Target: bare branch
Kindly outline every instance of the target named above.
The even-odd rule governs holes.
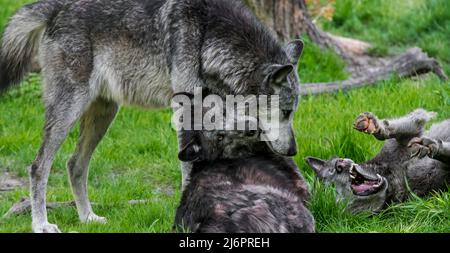
[[[2,219],[6,219],[10,217],[25,214],[31,212],[31,203],[30,199],[26,198],[24,198],[19,202],[13,205],[8,212],[4,215],[3,215]],[[76,202],[73,201],[69,202],[55,202],[47,203],[47,208],[49,209],[53,209],[63,207],[75,207],[75,203]]]

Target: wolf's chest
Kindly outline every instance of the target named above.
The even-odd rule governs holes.
[[[420,196],[424,196],[430,193],[430,192],[438,190],[445,186],[449,173],[443,169],[444,164],[436,160],[427,157],[423,159],[414,159],[408,164],[407,169],[407,177],[409,186],[414,193]]]
[[[94,61],[94,72],[92,80],[94,85],[98,88],[99,95],[125,105],[131,105],[154,108],[155,107],[165,107],[170,105],[170,99],[173,94],[170,78],[169,71],[162,57],[155,56],[145,57],[137,54],[121,59],[116,55],[103,54],[96,57]]]

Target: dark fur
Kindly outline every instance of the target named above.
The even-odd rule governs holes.
[[[325,161],[315,158],[308,158],[309,164],[313,167],[319,178],[326,182],[335,184],[340,198],[350,198],[349,210],[356,212],[368,210],[378,211],[391,203],[397,203],[407,200],[411,192],[422,197],[436,191],[447,190],[450,179],[450,152],[448,142],[450,138],[450,121],[446,121],[433,125],[427,133],[424,129],[425,123],[434,115],[420,109],[402,118],[391,120],[378,120],[372,113],[366,113],[359,117],[355,125],[357,128],[363,117],[365,123],[368,117],[372,120],[376,132],[370,133],[380,140],[387,140],[384,146],[376,157],[362,164],[355,164],[352,160],[335,158]],[[360,166],[361,172],[374,177],[377,173],[382,177],[385,183],[380,190],[367,196],[356,196],[350,187],[349,170],[354,166]]]
[[[258,141],[257,133],[253,132],[237,131],[222,132],[218,131],[186,131],[182,140],[186,145],[180,152],[179,158],[186,162],[195,160],[191,174],[191,180],[183,194],[180,206],[177,211],[175,223],[176,228],[185,229],[193,232],[206,233],[272,233],[289,232],[293,233],[308,232],[314,232],[314,221],[312,215],[306,207],[309,197],[308,187],[294,162],[291,158],[273,155],[265,144]]]
[[[85,67],[78,69],[82,75],[88,77],[93,67],[92,58],[99,46],[115,43],[127,43],[127,46],[143,48],[154,54],[163,54],[169,71],[186,62],[190,62],[204,83],[217,94],[270,94],[269,87],[259,86],[270,71],[270,64],[297,64],[298,56],[288,54],[298,50],[286,52],[269,32],[239,0],[178,0],[174,6],[168,0],[101,0],[97,1],[75,0],[44,0],[26,6],[19,10],[14,16],[22,15],[27,16],[20,22],[40,22],[45,31],[45,37],[53,41],[57,41],[69,58],[64,61],[75,60]],[[29,63],[35,48],[31,47],[16,58],[5,57],[10,47],[3,47],[1,60],[3,77],[0,86],[3,90],[19,82],[29,69]],[[294,78],[290,78],[292,89],[297,88],[299,82]],[[231,77],[236,78],[239,82],[233,82],[232,86],[223,79]],[[13,18],[7,28],[12,28],[20,23]],[[207,67],[202,63],[216,60],[221,61]],[[160,13],[163,8],[167,8],[167,16]],[[213,54],[205,54],[208,49],[213,49]],[[252,56],[244,60],[241,56]],[[32,36],[27,43],[32,44]],[[216,68],[221,65],[225,68]]]
[[[176,222],[177,227],[186,228],[193,232],[204,233],[278,233],[282,232],[297,233],[314,232],[314,220],[306,206],[309,196],[306,184],[292,160],[288,158],[261,156],[249,158],[219,161],[212,163],[196,163],[192,173],[191,183],[183,194],[180,206],[177,211]]]

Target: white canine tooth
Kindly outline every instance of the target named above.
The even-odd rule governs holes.
[[[383,179],[378,173],[377,175],[379,182],[377,185],[377,187],[381,185],[383,181]]]

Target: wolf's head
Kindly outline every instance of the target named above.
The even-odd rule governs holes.
[[[182,135],[181,141],[182,147],[179,153],[179,160],[186,162],[214,161],[218,160],[244,158],[249,157],[256,153],[259,148],[261,148],[261,142],[259,138],[260,131],[226,131],[212,130],[210,131],[204,130],[202,131],[185,131]]]
[[[180,145],[179,160],[186,162],[213,161],[227,159],[247,158],[264,150],[265,152],[270,151],[262,140],[261,142],[261,133],[263,132],[256,127],[257,121],[255,118],[242,118],[235,115],[228,115],[225,109],[214,116],[215,120],[223,121],[225,125],[223,128],[215,129],[214,128],[208,129],[204,124],[197,129],[194,120],[189,121],[191,125],[190,129],[181,128],[179,137]],[[181,110],[186,116],[191,115],[191,119],[195,118],[195,114],[201,114],[200,116],[208,115],[211,111],[211,107],[202,104],[196,111],[195,100],[195,95],[183,93],[182,95],[187,95],[191,102],[181,108]],[[244,126],[243,130],[234,130],[235,124]],[[202,89],[205,95],[209,94],[209,89]],[[234,120],[227,121],[231,116]],[[219,99],[216,103],[222,99],[219,97],[215,97]],[[220,120],[219,116],[224,117]]]
[[[301,40],[295,40],[283,46],[272,31],[257,18],[255,14],[240,1],[207,1],[209,6],[208,17],[208,28],[212,30],[206,34],[204,45],[202,49],[202,67],[204,71],[203,76],[206,85],[216,94],[250,95],[267,96],[279,95],[282,102],[280,110],[280,122],[275,126],[267,126],[273,130],[263,134],[273,151],[284,156],[292,156],[298,153],[292,127],[292,114],[297,110],[299,91],[299,83],[297,71],[297,66],[303,50],[304,44]]]
[[[262,122],[264,129],[271,129],[262,135],[275,153],[285,156],[292,156],[298,153],[292,125],[293,115],[297,108],[299,100],[300,88],[297,70],[298,63],[304,48],[304,43],[300,40],[292,41],[283,47],[272,37],[267,38],[267,33],[252,29],[248,30],[248,34],[242,32],[241,26],[236,32],[240,34],[239,39],[224,32],[221,43],[211,43],[206,46],[202,55],[205,85],[214,93],[222,96],[226,94],[247,96],[252,95],[275,98],[280,101],[276,118],[270,118],[270,122]],[[276,119],[276,125],[272,122]]]
[[[300,40],[296,40],[291,42],[284,48],[285,56],[282,61],[288,64],[273,64],[266,67],[266,77],[261,88],[265,92],[258,92],[261,94],[275,95],[279,97],[279,106],[277,115],[279,119],[276,125],[270,123],[266,128],[270,130],[264,133],[263,137],[265,137],[269,145],[274,152],[284,156],[294,156],[297,152],[297,147],[293,127],[293,119],[299,103],[299,79],[297,71],[297,65],[303,51],[304,43]],[[259,122],[264,125],[267,122]]]
[[[316,174],[318,178],[326,184],[333,185],[335,186],[337,193],[337,201],[344,200],[349,201],[348,209],[353,212],[368,211],[378,212],[383,207],[386,201],[386,194],[388,187],[388,181],[374,171],[374,168],[369,165],[360,165],[355,163],[349,159],[335,158],[325,161],[317,158],[309,157],[306,160]]]

